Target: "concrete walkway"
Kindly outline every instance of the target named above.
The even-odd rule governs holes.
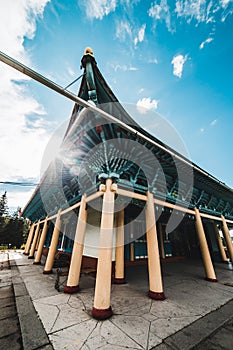
[[[12,283],[12,279],[10,267],[9,262],[9,257],[7,252],[2,252],[0,255],[0,349],[5,349],[18,350],[22,349],[22,344],[21,331],[19,323],[15,301],[15,297]]]
[[[128,267],[126,271],[127,285],[112,285],[112,306],[114,314],[111,319],[104,321],[96,321],[91,316],[91,311],[93,304],[95,279],[88,274],[83,274],[80,283],[81,291],[74,295],[68,295],[58,291],[54,288],[56,275],[43,275],[43,266],[36,266],[21,252],[10,252],[9,257],[12,267],[16,264],[18,274],[13,277],[14,287],[22,282],[28,295],[26,299],[20,299],[24,305],[25,317],[20,320],[24,349],[65,349],[70,350],[75,349],[90,350],[101,349],[106,350],[139,349],[170,349],[217,349],[214,344],[218,344],[214,337],[219,338],[221,334],[225,340],[218,349],[233,349],[228,347],[228,343],[233,344],[232,332],[233,298],[233,273],[231,265],[215,264],[218,283],[211,283],[203,280],[204,272],[201,263],[191,261],[167,262],[162,265],[165,295],[167,299],[163,301],[156,301],[149,299],[146,295],[148,288],[148,280],[146,266]],[[25,341],[25,330],[23,323],[31,319],[35,320],[35,316],[40,323],[36,325],[30,320],[31,332],[27,329],[27,336]],[[22,304],[18,298],[17,307],[19,315]],[[42,338],[41,345],[35,344],[35,338]],[[65,276],[62,277],[65,284]],[[35,315],[37,311],[39,318]],[[40,333],[36,333],[38,328]]]

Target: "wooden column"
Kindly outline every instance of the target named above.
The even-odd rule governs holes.
[[[99,251],[97,269],[95,292],[94,305],[92,310],[92,314],[94,318],[99,319],[104,319],[108,318],[112,315],[112,311],[110,303],[111,289],[112,256],[113,231],[114,215],[114,201],[115,193],[111,190],[112,180],[107,178],[105,191],[103,197],[103,202],[101,222],[100,232],[99,247]]]
[[[86,202],[86,195],[83,195],[81,201],[76,229],[76,233],[75,236],[73,249],[72,254],[70,267],[68,277],[67,284],[64,288],[64,292],[66,293],[70,293],[70,294],[78,292],[79,288],[79,284],[81,268],[82,259],[83,251],[84,241],[86,226],[87,217]]]
[[[115,276],[113,282],[116,284],[123,284],[125,283],[124,272],[124,209],[117,213],[117,221],[116,238],[115,259]]]
[[[30,248],[32,241],[35,227],[35,223],[33,223],[30,228],[29,234],[27,240],[25,247],[24,253],[25,255],[29,255]]]
[[[34,254],[35,250],[38,237],[40,228],[40,219],[37,224],[37,226],[34,236],[32,244],[30,250],[29,254],[28,259],[34,259]]]
[[[148,261],[149,285],[149,297],[156,300],[164,300],[165,296],[163,290],[160,261],[157,234],[155,215],[154,202],[153,194],[148,191],[147,193],[146,216],[147,243]]]
[[[48,217],[46,217],[46,219],[44,223],[43,228],[40,239],[37,252],[36,255],[36,257],[33,264],[37,265],[41,264],[41,258],[43,251],[44,243],[46,238],[48,227]]]
[[[164,244],[163,236],[162,223],[160,222],[158,223],[159,233],[159,237],[161,252],[161,258],[165,259],[165,255]]]
[[[221,215],[223,227],[223,233],[227,247],[228,252],[229,256],[230,259],[233,264],[233,244],[231,239],[229,230],[224,216],[222,215]]]
[[[221,257],[223,262],[227,262],[228,264],[228,261],[225,250],[224,249],[223,243],[221,237],[220,237],[218,228],[216,224],[214,222],[213,225],[215,234],[219,249]]]
[[[39,231],[36,243],[35,250],[36,252],[38,249],[39,243],[42,231],[42,230],[40,227]]]
[[[130,244],[130,261],[134,261],[135,260],[134,255],[134,242],[133,242],[131,243]]]
[[[61,208],[58,212],[54,228],[53,232],[50,246],[43,274],[48,274],[52,273],[52,269],[56,252],[61,226]]]
[[[200,214],[198,209],[196,207],[195,209],[196,225],[196,229],[198,236],[199,239],[201,252],[205,270],[206,276],[206,280],[213,282],[217,282],[216,276],[215,273],[210,254],[205,234]]]
[[[134,261],[135,260],[135,256],[134,241],[133,223],[131,220],[130,225],[130,239],[132,242],[130,244],[130,261]]]

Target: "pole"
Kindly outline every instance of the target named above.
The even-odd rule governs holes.
[[[198,236],[199,239],[201,252],[205,270],[206,276],[206,280],[210,281],[211,282],[217,282],[216,276],[215,273],[210,254],[205,234],[200,214],[198,209],[196,207],[195,209],[196,225],[196,229]]]
[[[86,195],[83,195],[81,201],[76,229],[76,231],[70,266],[67,282],[67,284],[64,288],[64,292],[70,294],[78,292],[79,288],[79,284],[81,268],[82,259],[84,243],[84,238],[85,234],[87,217],[86,202]]]

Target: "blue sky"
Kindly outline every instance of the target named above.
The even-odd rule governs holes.
[[[233,140],[231,136],[233,128],[233,68],[233,0],[218,0],[214,1],[200,0],[191,1],[187,0],[130,1],[112,0],[70,0],[66,1],[52,0],[8,0],[2,5],[0,17],[0,50],[26,64],[64,87],[81,74],[80,61],[86,46],[92,46],[100,70],[119,100],[123,103],[146,107],[158,113],[174,126],[187,148],[192,161],[233,188],[233,165],[232,158]],[[8,181],[37,183],[39,181],[41,160],[47,143],[55,129],[70,117],[73,106],[72,102],[1,64],[0,100],[1,126],[0,151],[1,163],[1,181]],[[8,190],[9,207],[24,206],[29,199],[34,187],[1,185],[0,191]],[[144,120],[142,115],[141,123],[156,136],[156,126],[152,121]],[[80,83],[76,83],[71,90],[76,93]]]

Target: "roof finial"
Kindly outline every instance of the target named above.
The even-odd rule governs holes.
[[[93,51],[90,47],[86,47],[84,53],[84,54],[81,60],[81,67],[80,67],[81,69],[86,67],[86,63],[88,62],[92,62],[91,63],[96,65],[95,57],[94,56]]]
[[[93,56],[94,57],[93,51],[90,47],[86,47],[85,52],[84,50],[84,55],[87,55],[88,54]]]

